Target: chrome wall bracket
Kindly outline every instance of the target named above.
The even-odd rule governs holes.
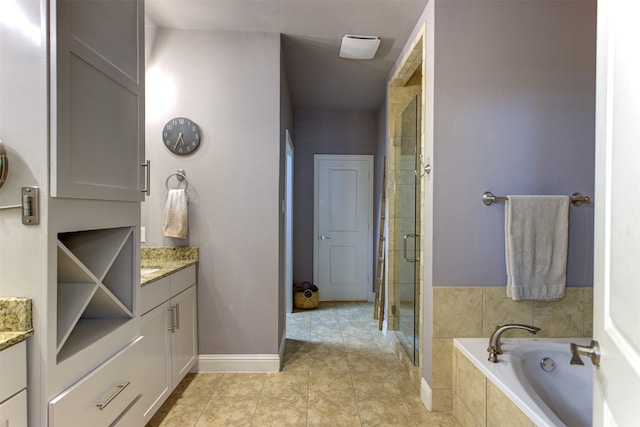
[[[22,211],[22,224],[27,225],[36,225],[40,223],[40,216],[39,187],[23,187],[21,191]]]
[[[32,187],[22,187],[21,192],[21,204],[5,206],[0,206],[0,210],[5,210],[20,209],[22,212],[22,224],[27,225],[38,225],[40,221],[40,217],[39,216],[40,212],[39,191],[38,187],[30,186]]]

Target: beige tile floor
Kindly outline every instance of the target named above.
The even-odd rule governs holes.
[[[458,426],[452,415],[427,412],[421,401],[418,389],[411,384],[406,373],[387,343],[373,318],[373,306],[369,303],[321,303],[319,309],[294,313],[287,315],[287,346],[282,371],[277,373],[208,373],[190,374],[185,378],[146,427],[265,426],[447,426]]]

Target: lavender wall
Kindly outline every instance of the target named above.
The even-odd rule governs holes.
[[[434,286],[496,286],[506,283],[504,255],[504,204],[482,205],[481,196],[485,190],[497,195],[518,194],[571,194],[577,191],[593,197],[594,179],[595,48],[596,2],[592,1],[559,2],[555,1],[441,1],[436,3],[435,17],[434,240]],[[571,207],[568,286],[592,286],[593,252],[593,206]]]
[[[282,330],[280,263],[280,192],[281,114],[287,116],[287,104],[280,102],[281,91],[280,36],[276,34],[200,31],[158,30],[154,38],[148,38],[146,143],[147,157],[152,163],[151,173],[152,193],[142,205],[142,225],[146,227],[147,245],[199,245],[198,288],[199,354],[277,354]],[[163,237],[161,223],[166,194],[165,178],[179,168],[185,169],[189,183],[189,205],[190,233],[187,241]],[[192,156],[172,155],[163,145],[160,137],[163,124],[174,116],[187,116],[200,125],[203,135],[202,146]]]
[[[519,194],[571,194],[576,191],[593,196],[594,180],[595,74],[596,0],[568,1],[430,0],[389,76],[394,74],[411,43],[427,25],[427,100],[433,102],[433,141],[427,140],[427,148],[433,147],[433,203],[425,209],[433,215],[433,234],[431,255],[433,272],[426,273],[423,300],[424,328],[422,335],[423,377],[431,384],[432,286],[500,286],[506,283],[504,255],[504,207],[501,203],[487,208],[481,201],[482,192],[491,190],[496,195]],[[592,286],[593,254],[593,206],[571,207],[569,270],[569,286]]]
[[[314,154],[376,154],[377,146],[377,112],[341,111],[295,110],[293,140],[295,151],[294,167],[293,246],[293,279],[295,283],[313,279],[313,225],[314,193]],[[379,203],[379,192],[374,195],[374,207]],[[374,175],[374,183],[379,178]],[[377,242],[376,234],[373,242]]]

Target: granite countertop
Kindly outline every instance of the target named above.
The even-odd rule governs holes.
[[[0,350],[5,349],[26,339],[34,334],[32,323],[32,300],[28,298],[0,297]]]
[[[141,274],[141,286],[144,286],[197,263],[199,254],[198,247],[141,247],[141,268],[151,268],[157,270],[145,274]]]

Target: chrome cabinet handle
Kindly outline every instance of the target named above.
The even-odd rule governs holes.
[[[174,307],[175,307],[174,313],[175,311],[175,329],[179,330],[180,328],[180,320],[179,303],[176,303]]]
[[[329,237],[323,234],[322,233],[319,237],[320,240],[328,240],[332,238],[330,237]]]
[[[140,191],[144,193],[148,196],[150,196],[150,184],[151,178],[150,174],[151,166],[150,160],[147,160],[147,161],[139,166],[147,168],[146,169],[145,182],[145,186],[146,187],[141,190]]]
[[[128,386],[129,386],[131,382],[129,381],[123,384],[117,384],[116,389],[104,402],[100,402],[95,405],[101,410],[105,409],[110,403],[113,400]]]
[[[581,346],[574,343],[570,343],[570,348],[572,356],[570,362],[571,365],[584,365],[580,357],[581,354],[588,357],[591,359],[593,366],[599,366],[600,362],[600,358],[601,354],[599,344],[596,340],[592,340],[589,346]]]
[[[420,259],[419,257],[413,258],[409,258],[407,255],[407,242],[409,238],[416,238],[420,236],[417,234],[405,234],[403,237],[403,256],[407,262],[413,263],[419,261]]]
[[[174,306],[170,306],[168,309],[168,310],[170,314],[170,324],[171,326],[167,329],[173,333],[175,332],[175,321]]]

